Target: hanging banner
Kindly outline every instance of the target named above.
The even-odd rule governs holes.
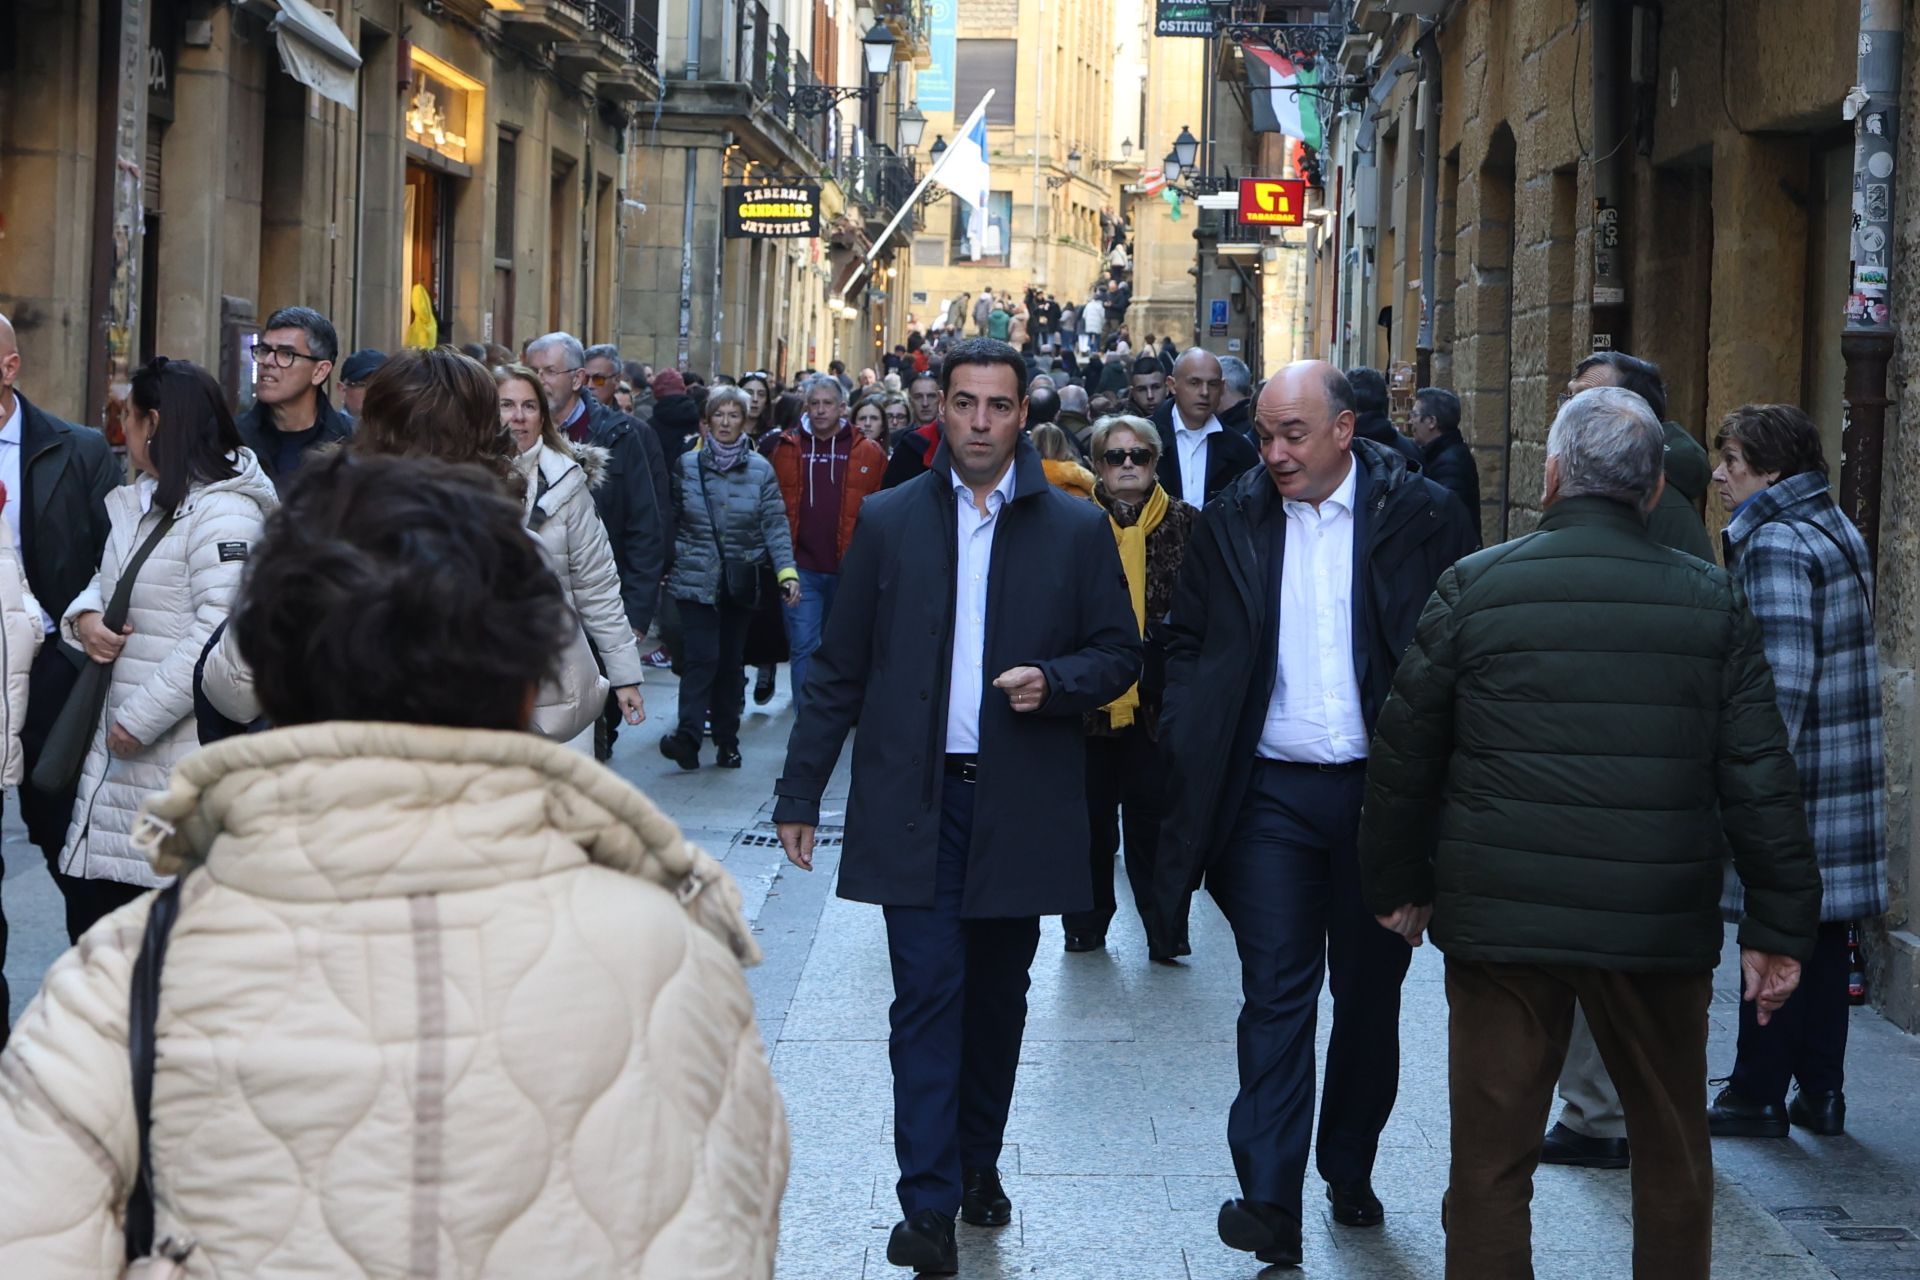
[[[821,234],[819,207],[820,190],[818,186],[793,183],[763,183],[727,186],[724,190],[725,235],[734,238],[814,237]]]
[[[1241,225],[1282,226],[1299,226],[1304,222],[1306,183],[1297,179],[1267,179],[1245,178],[1239,181],[1237,220]]]
[[[1213,6],[1208,3],[1194,3],[1181,0],[1156,0],[1155,35],[1163,37],[1187,37],[1210,38],[1216,34]]]
[[[954,76],[957,53],[957,0],[930,0],[931,22],[931,60],[928,66],[919,70],[914,79],[917,104],[923,112],[952,112],[956,109]]]

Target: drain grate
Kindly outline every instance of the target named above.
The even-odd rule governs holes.
[[[1916,1238],[1912,1231],[1905,1227],[1897,1226],[1827,1226],[1822,1229],[1828,1236],[1837,1241],[1848,1242],[1896,1243],[1913,1242]]]
[[[1851,1214],[1843,1207],[1838,1205],[1785,1206],[1775,1210],[1775,1217],[1782,1221],[1828,1222],[1851,1222]]]

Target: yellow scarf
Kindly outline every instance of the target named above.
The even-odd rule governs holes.
[[[1170,505],[1166,491],[1157,484],[1134,525],[1123,527],[1109,515],[1127,582],[1136,623],[1144,634],[1147,586],[1147,539],[1164,519]],[[1133,725],[1139,704],[1138,682],[1105,707],[1111,727],[1118,729]]]

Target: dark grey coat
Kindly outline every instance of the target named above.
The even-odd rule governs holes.
[[[19,552],[28,581],[42,608],[59,620],[72,599],[88,586],[100,564],[110,527],[104,499],[124,479],[123,467],[100,431],[61,420],[35,406],[16,390],[22,416],[21,509],[23,513]],[[79,666],[85,659],[68,645],[61,651]]]
[[[722,475],[704,464],[705,450],[690,450],[675,459],[672,479],[674,508],[677,513],[673,567],[666,585],[674,599],[716,605],[722,576],[722,547],[728,562],[771,565],[777,572],[795,568],[787,514],[772,464],[749,448],[743,464]]]
[[[1091,908],[1082,716],[1121,695],[1140,675],[1143,652],[1114,538],[1101,509],[1049,486],[1036,451],[1022,438],[1015,457],[1015,495],[998,517],[990,569],[977,796],[962,916],[1023,918]],[[940,834],[950,661],[954,634],[957,513],[947,452],[942,445],[929,472],[866,499],[840,573],[837,596],[791,736],[784,774],[776,785],[775,821],[817,823],[822,795],[848,733],[858,721],[839,887],[841,897],[886,905],[931,907]],[[1050,696],[1036,712],[1016,713],[991,679],[1020,664],[1045,672]]]

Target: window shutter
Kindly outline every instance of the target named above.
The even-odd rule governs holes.
[[[1009,39],[963,39],[956,41],[956,110],[963,120],[989,89],[996,91],[986,111],[986,123],[991,126],[1013,126],[1015,114],[1017,81],[1017,42]]]

